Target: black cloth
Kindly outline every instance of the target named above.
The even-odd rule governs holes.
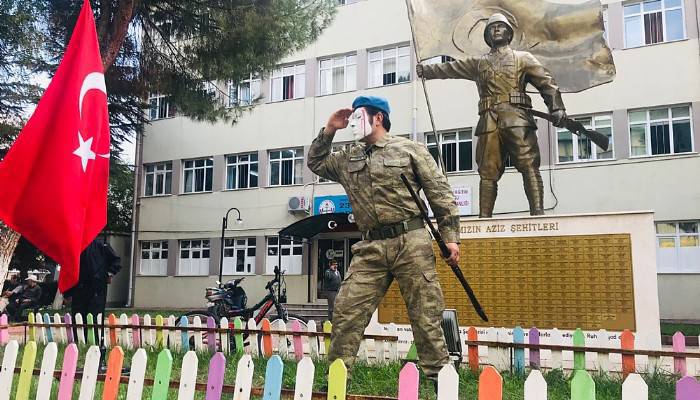
[[[10,280],[6,280],[1,291],[1,293],[3,293],[7,291],[11,291],[21,285],[18,283],[13,282]]]
[[[327,269],[324,275],[324,280],[323,284],[326,291],[333,291],[337,292],[339,290],[342,280],[340,274],[337,270]]]
[[[84,322],[88,313],[92,314],[95,322],[98,314],[104,314],[109,276],[118,273],[121,267],[120,259],[108,243],[95,238],[81,254],[79,280],[77,285],[67,291],[63,296],[71,298],[71,312],[75,321],[75,314],[81,314]]]

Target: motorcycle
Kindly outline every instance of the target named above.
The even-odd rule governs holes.
[[[269,292],[262,300],[251,307],[247,307],[247,296],[245,291],[240,285],[245,278],[243,277],[231,280],[222,285],[217,281],[218,287],[206,287],[205,296],[207,303],[207,311],[193,311],[183,314],[191,324],[195,316],[199,316],[202,321],[206,321],[207,317],[213,317],[219,327],[221,318],[226,317],[232,326],[234,318],[239,317],[245,325],[252,318],[258,326],[273,308],[277,313],[268,318],[273,328],[277,326],[279,320],[283,320],[288,330],[291,330],[291,322],[295,320],[299,321],[302,327],[306,328],[307,320],[300,316],[288,313],[283,303],[286,303],[286,284],[284,280],[284,272],[275,267],[275,277],[265,285],[265,289]],[[231,348],[233,352],[235,345],[233,335],[230,335]],[[193,347],[193,337],[190,343]],[[244,333],[244,340],[248,335]]]

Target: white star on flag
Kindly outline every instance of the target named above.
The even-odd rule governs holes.
[[[72,153],[77,156],[80,157],[83,171],[86,172],[87,165],[89,160],[93,160],[96,158],[96,154],[91,148],[93,137],[91,137],[87,140],[83,140],[82,136],[78,131],[79,147]],[[99,154],[99,156],[105,158],[109,158],[109,154]]]

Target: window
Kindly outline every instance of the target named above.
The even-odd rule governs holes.
[[[682,0],[654,0],[631,4],[624,5],[624,24],[625,46],[627,48],[635,47],[663,42],[678,40],[685,38],[685,32]]]
[[[472,150],[472,129],[462,130],[463,131],[444,133],[440,133],[442,157],[446,172],[468,171],[473,169]],[[438,162],[438,151],[434,134],[430,134],[426,136],[426,141],[429,152],[431,153],[436,162]]]
[[[167,118],[174,117],[176,109],[175,106],[170,104],[169,96],[158,95],[152,96],[148,98],[149,106],[149,120],[155,120]]]
[[[337,0],[337,4],[340,5],[345,5],[355,3],[361,0]]]
[[[351,91],[356,89],[356,74],[357,70],[356,61],[356,55],[349,55],[319,60],[320,78],[320,95],[325,95],[347,91]]]
[[[298,275],[302,273],[302,261],[303,243],[300,241],[295,241],[285,238],[280,238],[276,236],[267,237],[266,274],[274,274],[274,267],[279,265],[280,256],[277,250],[281,250],[281,270],[290,275]]]
[[[410,54],[410,47],[408,45],[372,51],[369,54],[369,87],[375,87],[406,82],[410,81],[410,71],[411,67]]]
[[[269,151],[270,175],[269,182],[270,186],[282,186],[302,183],[303,153],[303,149],[286,149],[286,150]]]
[[[604,29],[604,38],[607,44],[609,45],[609,37],[608,33],[609,27],[609,14],[607,5],[603,5],[602,15],[603,19]]]
[[[272,101],[281,101],[293,99],[302,98],[305,96],[305,64],[299,64],[297,65],[287,66],[274,70],[272,74],[271,85],[271,97]]]
[[[228,238],[224,240],[224,251],[223,274],[227,275],[244,274],[253,274],[255,270],[256,242],[256,238],[251,237],[249,238]]]
[[[213,158],[203,158],[205,159],[188,160],[184,162],[184,192],[189,193],[206,192],[212,190],[213,164]]]
[[[172,162],[165,162],[167,163],[149,164],[145,165],[144,196],[155,196],[171,194],[172,174]]]
[[[167,275],[168,243],[168,241],[141,241],[141,249],[140,272],[143,275]]]
[[[228,88],[228,103],[229,107],[238,106],[247,106],[252,104],[257,98],[261,96],[261,80],[259,74],[251,74],[248,79],[246,79],[237,84],[229,81]]]
[[[573,119],[581,123],[585,128],[597,131],[608,136],[610,145],[607,151],[604,151],[598,147],[586,137],[575,135],[565,129],[557,129],[558,153],[558,163],[575,162],[608,159],[613,159],[612,124],[612,114],[604,114],[595,116],[575,117]]]
[[[178,275],[209,275],[210,244],[210,240],[180,240],[180,254]]]
[[[628,112],[630,128],[630,156],[636,156],[683,153],[693,151],[693,142],[689,106],[679,106],[675,107],[633,111]]]
[[[232,155],[226,156],[226,189],[230,190],[237,189],[241,189],[258,187],[258,153],[248,153],[250,154]]]
[[[700,272],[700,252],[699,221],[681,221],[677,222],[656,222],[657,254],[658,272],[669,273]]]
[[[349,149],[352,144],[353,143],[347,143],[343,144],[336,144],[332,145],[331,152],[332,153],[336,153],[344,149]],[[319,183],[326,183],[333,182],[333,181],[323,178],[319,176]]]
[[[449,56],[436,56],[422,62],[425,65],[438,64],[442,63],[446,63],[450,62],[455,61],[455,59]]]

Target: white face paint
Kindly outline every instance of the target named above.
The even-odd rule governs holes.
[[[349,124],[352,130],[354,140],[358,141],[371,134],[372,130],[371,119],[367,113],[365,107],[360,107],[354,111],[350,118]]]

